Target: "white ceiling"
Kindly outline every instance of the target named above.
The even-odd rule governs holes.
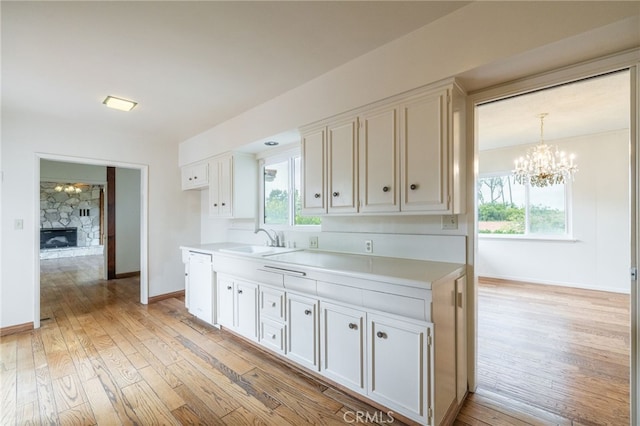
[[[544,120],[544,139],[549,141],[559,139],[629,128],[630,116],[630,92],[629,71],[624,71],[613,74],[584,80],[483,105],[477,108],[479,150],[488,150],[514,145],[537,143],[540,139],[540,113],[549,113]]]
[[[41,2],[13,2],[1,1],[2,66],[2,112],[40,114],[95,124],[97,129],[107,126],[135,134],[156,135],[178,143],[259,104],[308,81],[352,59],[406,34],[464,6],[469,2],[366,1],[346,2]],[[129,113],[106,109],[101,103],[107,94],[139,101],[138,107]]]

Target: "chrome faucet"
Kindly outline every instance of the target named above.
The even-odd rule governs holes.
[[[265,233],[268,237],[270,242],[269,245],[272,247],[279,247],[279,240],[278,235],[276,231],[273,231],[275,237],[272,237],[270,233],[266,230],[262,228],[257,228],[254,233],[256,234],[260,232],[261,231]]]

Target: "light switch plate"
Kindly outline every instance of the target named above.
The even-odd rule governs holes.
[[[309,237],[309,248],[318,248],[318,237],[316,236],[313,236]]]

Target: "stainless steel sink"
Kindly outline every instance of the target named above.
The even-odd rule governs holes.
[[[279,247],[262,246],[252,245],[247,245],[245,246],[241,246],[228,248],[218,250],[221,252],[233,254],[242,254],[252,256],[262,256],[271,255],[300,250],[295,248]]]

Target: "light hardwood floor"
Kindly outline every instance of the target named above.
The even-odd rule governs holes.
[[[481,279],[479,287],[478,370],[479,384],[477,392],[469,397],[456,420],[458,425],[511,425],[534,424],[586,425],[629,425],[630,327],[629,295],[559,287],[517,283],[499,280]]]
[[[265,424],[354,424],[354,413],[378,414],[379,424],[390,424],[378,409],[357,400],[326,383],[313,378],[233,336],[195,320],[185,311],[183,299],[169,299],[147,306],[138,304],[139,286],[137,278],[101,281],[101,257],[89,257],[74,261],[54,260],[42,261],[42,324],[39,330],[3,337],[0,342],[1,406],[0,421],[1,425],[46,424],[110,425],[115,424],[201,424],[212,425]],[[628,314],[628,296],[556,289],[554,294],[540,293],[540,288],[491,281],[480,286],[480,389],[468,398],[457,419],[456,425],[628,424]],[[395,418],[394,425],[404,424]]]

